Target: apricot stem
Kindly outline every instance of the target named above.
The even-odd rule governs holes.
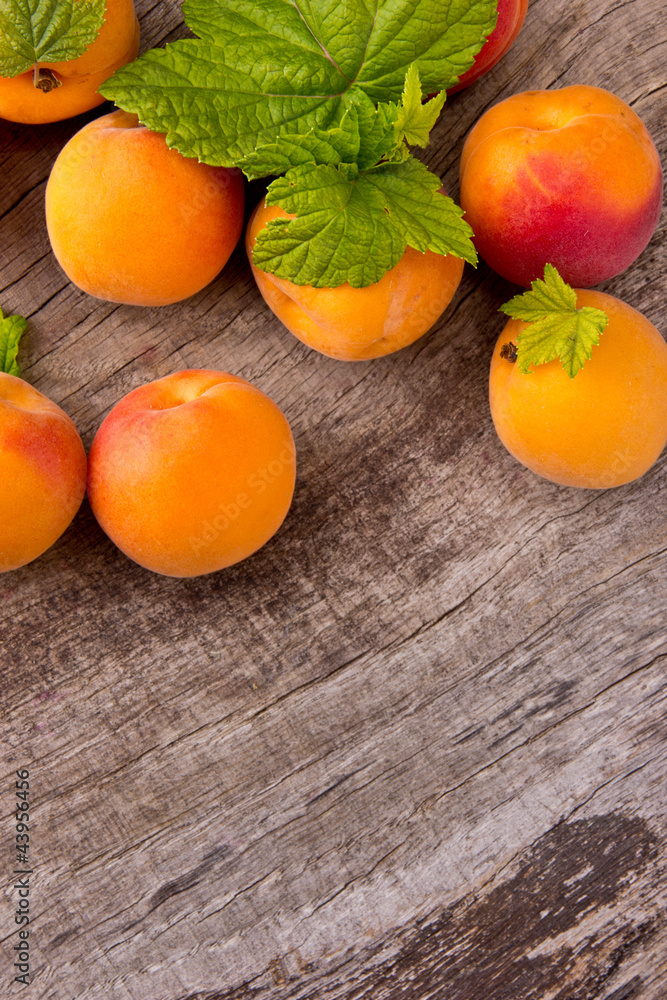
[[[63,84],[53,71],[36,63],[33,69],[33,83],[34,87],[41,90],[42,92],[47,93]]]
[[[503,344],[500,351],[500,357],[508,360],[514,364],[517,360],[517,347],[511,342]]]

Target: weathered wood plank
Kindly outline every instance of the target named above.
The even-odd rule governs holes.
[[[294,509],[276,538],[249,561],[220,574],[184,582],[157,577],[128,562],[101,534],[86,504],[61,542],[34,564],[0,578],[0,669],[6,790],[17,766],[30,766],[34,801],[33,981],[29,995],[50,1000],[313,1000],[663,1000],[667,992],[667,829],[665,691],[667,577],[664,490],[666,455],[640,482],[612,491],[575,492],[541,481],[517,466],[497,442],[488,413],[486,386],[490,349],[503,323],[496,309],[515,290],[484,267],[467,271],[452,307],[428,337],[391,358],[348,366],[317,355],[295,341],[265,309],[240,249],[215,283],[190,301],[158,310],[116,306],[90,298],[69,285],[49,251],[41,201],[51,162],[85,118],[36,130],[2,123],[0,306],[31,317],[22,358],[26,377],[72,414],[88,446],[100,421],[121,395],[139,383],[184,367],[220,367],[246,376],[275,398],[293,424],[300,459]],[[450,101],[425,155],[454,197],[462,138],[485,107],[518,90],[583,82],[607,86],[639,111],[664,157],[667,26],[660,1],[531,0],[527,22],[512,52],[488,76]],[[604,285],[667,330],[665,221],[633,268]],[[187,34],[175,0],[139,4],[145,47]],[[11,983],[11,926],[3,933],[3,977]],[[11,825],[8,793],[1,796],[2,817]]]

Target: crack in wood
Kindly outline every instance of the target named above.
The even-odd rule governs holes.
[[[230,852],[228,845],[221,845],[206,854],[200,864],[190,871],[177,878],[166,883],[156,890],[150,898],[147,911],[141,917],[121,928],[121,934],[125,934],[136,926],[144,921],[158,908],[173,896],[187,891],[197,885],[208,874],[214,869],[218,862],[226,857]]]

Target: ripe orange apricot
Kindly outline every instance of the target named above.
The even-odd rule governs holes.
[[[169,576],[190,577],[217,571],[248,557],[266,543],[278,529],[289,510],[295,483],[295,448],[289,424],[278,406],[265,394],[243,379],[221,371],[185,370],[144,385],[130,392],[111,410],[96,433],[89,455],[88,493],[92,509],[103,530],[127,556],[149,570]]]
[[[643,122],[624,101],[602,88],[578,85],[552,90],[529,91],[507,98],[484,113],[465,139],[460,166],[461,206],[475,234],[474,242],[482,258],[499,274],[517,284],[527,286],[542,275],[547,262],[555,266],[565,281],[580,288],[597,284],[625,270],[645,248],[657,226],[662,206],[663,178],[659,155]]]
[[[667,443],[667,344],[654,325],[633,307],[605,293],[589,290],[577,290],[577,309],[588,305],[603,310],[610,319],[589,359],[571,380],[558,359],[538,366],[527,375],[520,372],[516,364],[500,355],[503,344],[515,343],[526,324],[513,318],[507,323],[495,347],[491,363],[489,387],[491,414],[500,440],[517,460],[545,479],[567,486],[600,489],[622,485],[640,477],[654,464]]]
[[[180,301],[198,292],[217,276],[235,247],[243,227],[244,187],[240,170],[211,167],[168,148],[165,137],[140,125],[136,115],[117,110],[88,123],[69,140],[54,163],[46,189],[46,221],[52,249],[70,280],[89,294],[105,300],[137,305],[158,306]]]
[[[50,63],[40,63],[40,69],[50,71],[45,75],[54,77],[56,84],[46,91],[35,86],[32,70],[12,78],[0,78],[0,117],[12,121],[30,124],[50,123],[72,117],[100,105],[104,100],[97,90],[115,71],[135,58],[139,48],[139,26],[132,0],[107,0],[105,20],[95,40],[82,55],[69,61]],[[52,81],[47,79],[46,86]]]
[[[80,506],[85,493],[87,463],[84,447],[74,423],[58,405],[20,378],[0,372],[0,573],[28,564],[49,548],[62,534],[71,522]]]
[[[363,288],[355,288],[346,283],[334,288],[318,288],[308,285],[298,285],[257,268],[252,263],[252,251],[258,233],[273,218],[290,216],[277,206],[267,207],[263,199],[255,210],[246,230],[246,246],[253,274],[263,298],[282,323],[301,341],[323,354],[341,360],[365,360],[390,354],[412,343],[428,331],[448,306],[460,283],[464,261],[452,255],[444,256],[427,250],[424,254],[408,246],[400,261],[376,283]]]

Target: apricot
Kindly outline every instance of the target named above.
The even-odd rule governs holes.
[[[84,447],[74,423],[57,404],[16,376],[0,373],[0,572],[11,570],[27,564],[45,552],[66,530],[81,505],[85,492],[87,463]]]
[[[507,323],[495,347],[491,363],[489,387],[491,413],[498,436],[509,452],[521,463],[540,476],[566,486],[600,489],[622,485],[642,476],[656,461],[667,442],[667,344],[653,324],[634,308],[614,297],[594,290],[577,290],[577,307],[590,306],[603,310],[610,320],[591,356],[572,379],[557,360],[536,366],[528,375],[520,372],[516,364],[500,355],[503,344],[515,343],[526,323],[512,319]]]
[[[255,280],[266,303],[291,333],[310,347],[332,358],[354,361],[381,357],[409,345],[426,333],[446,309],[458,288],[463,270],[463,260],[452,255],[444,256],[427,250],[424,254],[408,246],[399,262],[376,283],[363,288],[355,288],[346,283],[334,288],[318,288],[308,285],[298,285],[257,268],[252,263],[252,251],[258,233],[273,218],[290,216],[277,206],[267,207],[263,199],[252,215],[246,231],[246,247]]]
[[[470,85],[493,68],[512,46],[522,26],[526,16],[528,5],[528,0],[498,0],[497,8],[498,14],[496,25],[475,58],[473,65],[461,75],[457,84],[448,89],[448,94],[453,94]]]
[[[81,56],[68,61],[38,64],[45,80],[41,84],[45,89],[35,86],[32,69],[13,78],[0,78],[0,117],[11,121],[32,124],[49,123],[69,118],[102,104],[105,99],[96,91],[118,69],[135,59],[139,48],[139,26],[132,0],[107,0],[105,20],[95,40]]]
[[[663,180],[659,156],[645,125],[626,103],[602,88],[580,85],[553,90],[520,93],[492,107],[478,121],[465,140],[460,169],[461,205],[475,234],[474,242],[482,258],[498,273],[514,283],[526,286],[543,274],[546,263],[554,265],[568,284],[589,287],[620,273],[636,259],[648,243],[658,223],[662,202]]]
[[[88,497],[96,519],[113,542],[131,559],[153,572],[176,577],[191,577],[220,570],[248,557],[266,543],[280,527],[290,506],[295,482],[296,458],[292,434],[285,416],[271,399],[244,379],[221,371],[185,370],[138,387],[117,403],[100,426],[89,453]]]
[[[243,227],[244,191],[241,171],[209,166],[187,157],[168,147],[164,136],[140,125],[136,115],[117,110],[88,123],[69,140],[54,163],[46,188],[46,217],[51,246],[60,265],[72,282],[89,294],[105,300],[135,305],[156,306],[177,302],[198,292],[214,279],[226,263],[239,238]]]

